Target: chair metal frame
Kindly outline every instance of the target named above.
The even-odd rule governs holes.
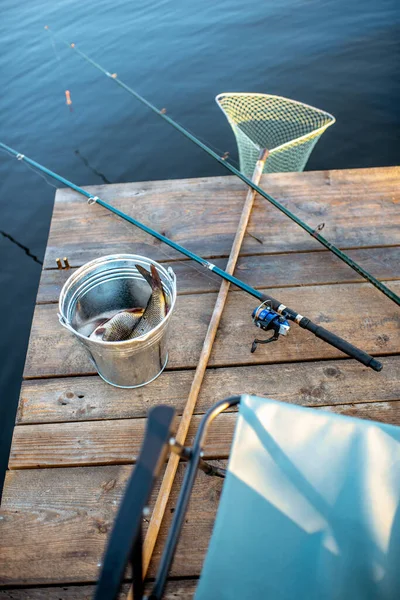
[[[120,589],[126,568],[129,562],[132,567],[133,590],[135,600],[161,600],[165,589],[167,578],[175,553],[198,469],[212,476],[225,477],[225,470],[211,465],[202,459],[203,449],[209,426],[220,413],[239,404],[242,396],[232,396],[217,403],[205,413],[198,428],[192,447],[183,446],[176,441],[173,434],[174,408],[162,405],[154,408],[149,412],[146,431],[140,454],[126,488],[105,552],[101,572],[93,600],[116,600]],[[188,462],[173,517],[150,596],[144,596],[144,588],[142,564],[142,527],[143,515],[148,512],[148,504],[151,493],[166,457],[168,450],[173,451]]]

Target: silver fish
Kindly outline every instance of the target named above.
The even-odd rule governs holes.
[[[146,269],[139,265],[135,265],[139,272],[152,288],[152,293],[142,317],[133,330],[129,337],[131,339],[144,335],[157,326],[164,318],[167,314],[168,308],[161,280],[158,272],[154,265],[150,265],[150,274]]]
[[[123,341],[129,339],[134,329],[138,324],[144,314],[144,308],[133,308],[120,311],[111,318],[103,320],[94,330],[88,338],[99,341]]]

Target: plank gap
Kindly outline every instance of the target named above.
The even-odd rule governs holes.
[[[322,248],[308,249],[300,249],[284,251],[253,252],[246,254],[240,252],[240,257],[244,257],[248,258],[260,256],[283,256],[297,254],[308,254],[323,253],[327,254],[331,252],[321,247]],[[392,248],[396,248],[400,247],[400,244],[377,244],[379,245],[357,246],[343,246],[339,249],[343,251],[362,250]],[[182,255],[182,258],[173,257],[165,259],[161,259],[157,260],[158,263],[163,264],[171,262],[177,262],[189,263],[193,260]],[[215,254],[207,257],[208,261],[221,259],[228,259],[229,254]],[[62,270],[55,267],[49,267],[43,266],[42,271],[57,271]],[[77,266],[75,265],[67,270],[72,270],[80,268],[84,263]]]
[[[245,363],[241,362],[235,363],[214,363],[208,368],[212,369],[235,368],[249,366],[287,365],[294,364],[298,365],[304,363],[304,364],[316,362],[324,362],[344,360],[347,361],[356,360],[349,357],[344,356],[341,352],[340,356],[329,356],[314,358],[316,357],[288,360],[275,360],[257,361],[257,363]],[[41,375],[35,376],[31,375],[23,377],[23,381],[32,381],[58,379],[64,378],[93,377],[100,377],[96,372],[88,372],[86,373],[71,373],[61,374]],[[179,366],[175,367],[166,367],[163,372],[174,373],[178,372],[195,371],[196,367],[189,365],[186,367]],[[378,354],[374,353],[369,354],[377,359],[381,358],[399,356],[398,351]],[[357,363],[361,369],[364,365]]]
[[[71,419],[63,421],[58,420],[19,422],[15,423],[15,428],[20,427],[25,427],[39,425],[59,425],[62,423],[75,424],[96,422],[113,421],[124,421],[146,419],[146,416],[132,415],[134,416],[108,416],[107,418],[101,417],[89,419]],[[305,405],[300,405],[308,408],[327,408],[341,406],[354,406],[358,404],[378,404],[382,402],[381,400],[353,400],[348,402],[344,402],[339,404],[328,404],[312,403]],[[195,410],[193,414],[195,416],[202,416],[206,414],[207,410]],[[398,397],[383,401],[388,404],[400,401],[400,391]],[[223,412],[226,413],[238,412],[237,407],[229,407]],[[175,417],[178,417],[182,416],[182,410],[176,411]],[[159,404],[163,404],[161,400]]]

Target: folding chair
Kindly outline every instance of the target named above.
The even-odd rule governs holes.
[[[174,414],[173,408],[162,406],[155,408],[149,414],[147,430],[140,457],[129,482],[105,553],[103,566],[95,596],[95,600],[112,600],[116,598],[128,561],[132,564],[135,600],[144,598],[141,563],[141,521],[158,471],[169,447],[188,461],[182,486],[153,588],[147,600],[161,600],[181,530],[198,467],[210,474],[226,477],[211,540],[195,596],[195,600],[394,600],[400,598],[400,427],[338,415],[327,411],[300,407],[258,397],[243,395],[222,400],[208,411],[202,420],[191,449],[177,445],[171,431]],[[215,468],[202,460],[201,456],[208,428],[216,416],[229,407],[239,405],[239,412],[227,470]]]

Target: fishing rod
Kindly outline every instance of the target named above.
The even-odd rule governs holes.
[[[108,203],[28,157],[1,142],[0,147],[19,160],[28,164],[84,196],[88,199],[88,204],[98,204],[128,222],[209,270],[259,300],[261,304],[254,310],[252,315],[254,324],[265,331],[272,331],[274,335],[266,340],[255,340],[255,343],[268,343],[278,340],[281,335],[287,335],[290,327],[288,321],[292,321],[322,340],[363,364],[379,372],[382,368],[382,364],[377,360],[348,342],[326,329],[314,323],[308,318],[281,303],[274,298],[257,290],[203,258],[130,216]],[[253,342],[252,352],[255,348]]]
[[[54,33],[46,24],[45,28],[49,34],[57,39],[69,48],[73,50],[86,61],[112,80],[143,104],[146,106],[190,140],[232,173],[238,177],[251,188],[273,205],[334,254],[399,306],[400,306],[400,297],[358,264],[342,251],[322,236],[319,232],[319,228],[314,228],[303,221],[278,201],[253,182],[245,175],[228,162],[224,156],[220,156],[178,123],[167,115],[165,109],[160,110],[137,92],[118,78],[116,73],[110,73],[86,54],[76,47],[75,43],[70,43]]]

